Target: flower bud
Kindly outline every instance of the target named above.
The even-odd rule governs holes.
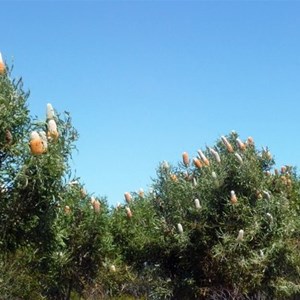
[[[48,138],[53,138],[51,139],[57,140],[57,139],[59,135],[57,130],[57,126],[55,120],[51,119],[48,122],[48,134],[47,132]]]
[[[254,146],[254,141],[252,137],[250,135],[247,139],[247,144],[253,146]]]
[[[211,148],[209,149],[211,153],[219,164],[220,162],[221,164],[221,160],[219,155],[217,151]]]
[[[178,232],[181,234],[183,233],[183,228],[181,224],[179,222],[177,225]]]
[[[12,132],[11,134],[10,130],[7,129],[5,133],[5,136],[6,144],[10,145],[12,143],[13,139]]]
[[[29,145],[31,150],[31,153],[34,155],[39,155],[43,154],[45,150],[44,147],[43,142],[41,138],[37,132],[36,131],[32,131],[30,135],[30,141]]]
[[[265,191],[263,191],[263,194],[266,199],[269,200],[271,199],[271,196],[269,192]]]
[[[237,198],[234,190],[233,189],[230,193],[231,197],[231,202],[232,204],[236,204],[237,202]]]
[[[196,209],[201,209],[201,207],[199,199],[195,199],[194,202]]]
[[[51,104],[49,103],[48,102],[46,110],[46,114],[47,120],[55,119],[54,118],[55,115],[54,110]]]
[[[101,206],[99,201],[97,200],[95,200],[92,204],[95,212],[98,213],[100,212],[100,206]]]
[[[208,166],[210,165],[209,161],[201,150],[198,150],[198,155],[199,153],[200,158],[204,163],[207,167]]]
[[[138,195],[142,198],[144,198],[144,191],[141,187],[138,192]]]
[[[112,272],[116,272],[116,268],[115,265],[110,265],[110,271]]]
[[[130,208],[129,207],[125,207],[126,213],[128,218],[132,218],[132,213]]]
[[[132,198],[131,194],[129,192],[125,192],[124,195],[125,199],[128,204],[131,202]]]
[[[241,231],[240,229],[237,237],[237,241],[242,241],[244,237],[244,230],[241,229]]]
[[[199,159],[197,158],[193,158],[193,162],[195,166],[199,169],[203,167],[203,165]]]
[[[225,146],[228,152],[232,153],[234,151],[232,146],[229,142],[225,136],[221,136],[221,139]]]
[[[238,138],[236,140],[238,146],[240,150],[244,151],[246,149],[246,145]]]
[[[64,210],[66,214],[70,214],[71,210],[69,206],[67,204],[64,208]]]
[[[183,163],[187,168],[189,165],[189,156],[187,152],[183,152],[182,156],[183,162]]]
[[[273,221],[273,217],[270,213],[266,213],[267,217],[269,218],[271,222]]]
[[[193,178],[193,186],[197,186],[198,183],[196,178],[194,176]]]
[[[237,153],[235,153],[235,157],[237,158],[241,165],[243,162],[243,160],[241,156]]]

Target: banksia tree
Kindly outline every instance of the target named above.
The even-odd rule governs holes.
[[[26,104],[29,94],[23,91],[21,80],[16,81],[10,78],[12,72],[4,65],[6,70],[2,72],[0,63],[0,170],[0,270],[0,289],[8,293],[1,295],[2,299],[42,299],[46,297],[50,299],[70,299],[71,292],[83,293],[84,288],[90,284],[100,271],[102,264],[109,256],[111,246],[108,227],[108,209],[105,199],[96,199],[93,206],[87,198],[87,193],[82,194],[82,186],[67,183],[72,174],[69,164],[70,160],[78,134],[73,127],[69,113],[60,114],[55,112],[51,104],[47,105],[46,114],[39,120],[30,117]],[[12,286],[3,286],[7,283]]]
[[[194,160],[194,165],[179,164],[175,167],[163,163],[158,170],[158,176],[153,185],[153,193],[146,197],[148,207],[152,203],[153,208],[147,209],[156,221],[156,230],[151,233],[151,246],[137,252],[136,243],[132,244],[127,241],[128,253],[137,253],[151,264],[158,265],[163,274],[164,282],[173,282],[168,287],[174,299],[207,299],[211,298],[218,299],[263,295],[282,298],[300,291],[299,270],[300,259],[297,239],[299,230],[299,185],[297,177],[293,170],[278,172],[273,172],[274,161],[269,151],[256,149],[252,138],[244,142],[234,132],[227,136],[222,136],[216,145],[206,150],[198,150],[199,158]],[[129,232],[137,230],[135,223],[125,219]],[[138,222],[146,219],[152,222],[150,216],[144,211],[147,217],[142,217]],[[150,237],[144,236],[141,243]],[[139,198],[134,205],[138,206]],[[198,165],[197,159],[203,164]],[[177,179],[173,181],[174,174]]]

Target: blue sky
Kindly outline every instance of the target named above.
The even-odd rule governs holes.
[[[80,135],[72,165],[85,184],[88,191],[100,196],[107,196],[110,204],[122,202],[124,192],[137,190],[141,187],[147,190],[155,176],[159,162],[166,160],[175,164],[180,161],[182,152],[187,151],[193,157],[198,149],[213,144],[223,134],[236,130],[244,140],[251,134],[259,147],[268,146],[273,154],[278,165],[287,164],[299,167],[300,163],[299,115],[300,95],[300,2],[276,1],[59,1],[1,1],[1,29],[0,50],[8,63],[15,62],[14,75],[23,77],[26,89],[30,89],[29,107],[32,114],[44,118],[46,104],[50,101],[58,111],[70,111]]]

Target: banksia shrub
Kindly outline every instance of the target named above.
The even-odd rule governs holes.
[[[264,150],[256,149],[252,138],[244,143],[234,131],[230,135],[221,137],[214,146],[205,151],[198,151],[199,158],[193,159],[194,165],[189,167],[187,177],[185,164],[179,163],[177,167],[171,166],[164,168],[163,164],[158,168],[157,177],[153,185],[153,193],[144,199],[155,209],[151,214],[159,222],[153,233],[160,242],[152,245],[150,255],[147,247],[137,253],[143,257],[148,255],[147,261],[159,266],[165,280],[170,279],[172,283],[169,291],[174,299],[225,299],[231,297],[254,297],[258,294],[281,298],[297,293],[300,289],[299,272],[298,267],[300,260],[297,240],[299,224],[298,218],[299,185],[295,173],[289,172],[290,184],[281,178],[286,174],[273,174],[274,159]],[[136,253],[136,247],[128,242],[129,248],[128,253]],[[134,223],[130,223],[130,230],[137,230]],[[170,179],[170,175],[176,175],[177,181]],[[212,157],[209,163],[205,163],[207,157]],[[140,204],[138,198],[134,205]],[[203,169],[202,164],[208,166]]]

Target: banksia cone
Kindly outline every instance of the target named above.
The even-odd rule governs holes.
[[[187,152],[183,152],[182,156],[183,162],[183,164],[187,167],[188,167],[190,162],[189,161],[189,156]]]
[[[31,153],[35,155],[39,155],[44,153],[44,147],[43,142],[41,138],[37,132],[35,131],[33,131],[30,136],[30,140],[31,138],[29,145],[30,145]]]
[[[254,141],[252,137],[251,136],[247,138],[247,144],[253,146],[254,146]]]
[[[90,200],[91,204],[94,205],[92,204],[96,201],[95,197],[92,196]]]
[[[177,182],[178,180],[177,176],[175,175],[177,174],[171,174],[170,176],[172,181]]]
[[[286,166],[282,166],[281,169],[281,174],[285,174],[287,170]]]
[[[201,167],[202,169],[203,165],[201,161],[197,158],[193,158],[193,162],[196,167],[200,169]]]
[[[243,161],[243,160],[241,156],[237,153],[235,153],[235,156],[242,165]]]
[[[141,188],[140,187],[138,194],[141,198],[144,198],[144,190]]]
[[[198,183],[196,178],[194,176],[193,179],[193,185],[196,186],[197,186]]]
[[[209,166],[210,165],[209,161],[201,150],[198,150],[198,153],[201,159],[206,166]]]
[[[221,136],[221,139],[225,146],[228,152],[232,153],[234,151],[232,146],[229,142],[225,136]]]
[[[201,207],[199,199],[195,199],[194,202],[196,209],[201,209]]]
[[[266,199],[269,200],[271,199],[271,196],[269,192],[267,191],[263,191],[263,194]]]
[[[92,205],[93,205],[94,211],[97,213],[101,212],[100,211],[100,202],[97,200],[95,200]]]
[[[221,159],[217,151],[211,148],[209,149],[211,153],[214,157],[218,163],[221,163]]]
[[[237,237],[237,241],[242,241],[244,237],[244,230],[241,229],[241,231],[240,229]]]
[[[125,199],[128,204],[131,202],[132,198],[131,194],[129,192],[125,192],[124,195]]]
[[[132,213],[130,208],[129,207],[125,207],[127,216],[128,218],[132,218]]]
[[[7,129],[5,134],[6,144],[10,145],[12,142],[13,138],[11,132]]]
[[[267,217],[269,218],[271,222],[273,221],[273,217],[270,213],[266,213]]]
[[[64,210],[66,214],[70,214],[71,210],[69,206],[67,204],[64,208]]]
[[[240,150],[244,151],[246,149],[246,145],[238,138],[236,140],[238,146]]]
[[[2,56],[1,52],[0,54],[0,75],[4,74],[5,72],[6,67],[5,66]]]
[[[110,265],[110,271],[112,272],[116,272],[116,268],[115,265]]]
[[[177,225],[178,232],[181,234],[183,233],[183,228],[181,224],[179,222]]]
[[[51,104],[49,103],[48,102],[46,110],[46,114],[47,120],[55,119],[54,118],[55,115],[54,110]]]
[[[231,202],[232,204],[236,204],[237,202],[237,197],[234,190],[232,190],[230,194],[231,196]]]
[[[48,138],[53,138],[51,139],[57,140],[57,139],[59,135],[58,131],[57,130],[57,126],[55,120],[51,119],[48,122]]]

